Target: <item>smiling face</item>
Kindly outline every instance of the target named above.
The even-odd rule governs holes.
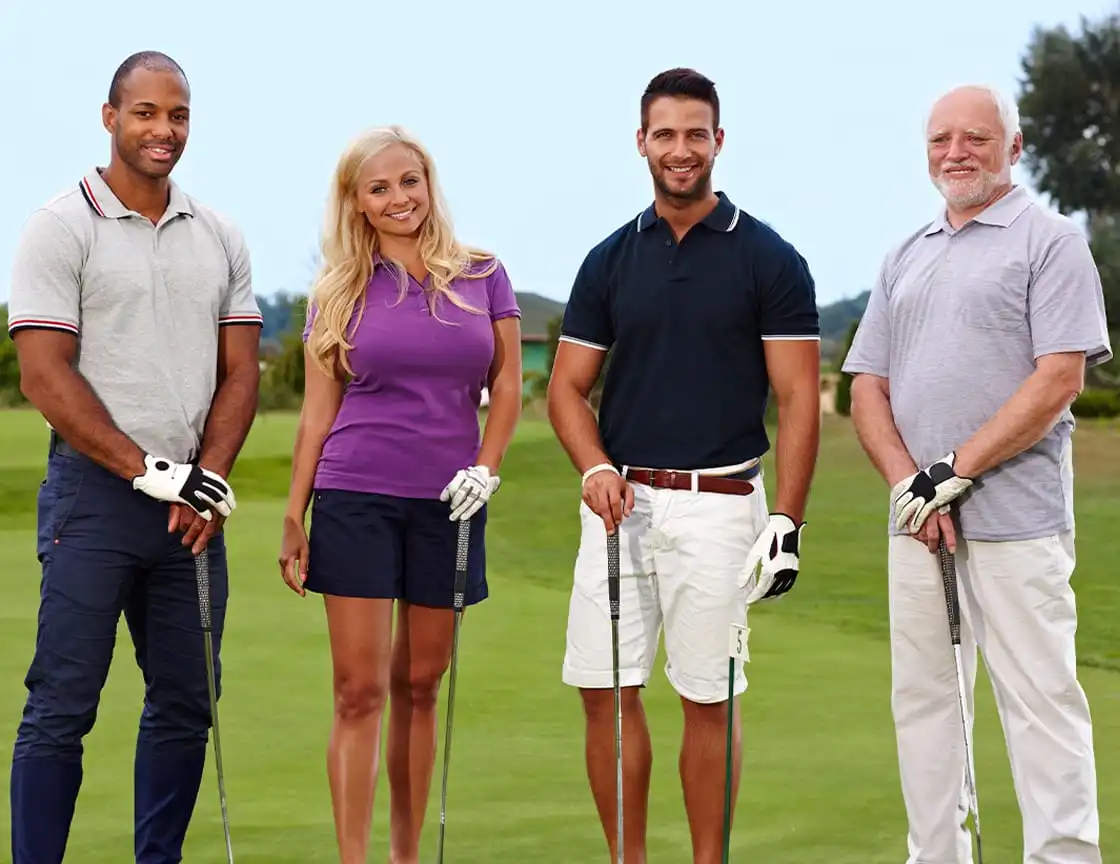
[[[359,209],[379,235],[413,237],[418,233],[428,215],[430,208],[429,190],[423,163],[419,155],[404,144],[394,143],[366,161],[359,172],[356,194]]]
[[[120,103],[117,107],[107,103],[103,108],[103,123],[112,136],[114,156],[134,171],[150,179],[161,179],[168,176],[181,157],[189,137],[189,90],[182,76],[173,71],[138,68],[133,70],[123,82],[120,92]]]
[[[1022,139],[1019,133],[1008,139],[998,108],[990,94],[977,88],[960,88],[941,98],[933,107],[927,129],[927,155],[929,175],[951,209],[965,211],[981,209],[1011,185],[1010,171],[1021,155]]]
[[[647,128],[637,134],[639,151],[646,159],[656,188],[666,199],[688,202],[703,199],[710,190],[710,181],[715,159],[722,147],[723,131],[714,128],[714,112],[712,106],[704,100],[664,95],[649,104]]]

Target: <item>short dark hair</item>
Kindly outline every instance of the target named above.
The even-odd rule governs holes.
[[[151,71],[170,71],[179,74],[188,85],[187,78],[181,66],[169,56],[161,52],[155,51],[142,51],[133,54],[124,60],[114,74],[109,88],[108,101],[113,108],[119,108],[121,103],[121,93],[125,81],[130,73],[136,69],[141,68]]]
[[[648,125],[648,112],[650,104],[659,97],[668,96],[690,98],[707,102],[712,107],[714,128],[719,129],[720,117],[719,99],[714,82],[694,69],[679,67],[661,72],[650,81],[641,98],[641,127],[644,132]]]

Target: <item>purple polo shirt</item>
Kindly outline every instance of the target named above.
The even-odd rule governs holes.
[[[451,284],[457,295],[484,315],[463,310],[442,297],[436,309],[440,320],[430,314],[421,284],[409,276],[407,294],[399,301],[399,285],[393,267],[379,261],[367,288],[363,316],[351,339],[349,359],[355,375],[347,386],[339,412],[325,440],[315,476],[315,487],[392,495],[411,498],[437,498],[456,472],[475,463],[481,441],[478,410],[496,347],[492,321],[521,314],[508,276],[501,262],[487,278],[457,279]],[[302,338],[306,339],[315,313],[314,305]],[[490,262],[475,264],[480,273]]]

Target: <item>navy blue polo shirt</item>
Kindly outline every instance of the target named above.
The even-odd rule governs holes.
[[[615,464],[659,468],[700,469],[736,464],[761,455],[770,447],[763,419],[770,387],[762,342],[769,339],[820,339],[814,282],[807,264],[794,247],[771,228],[738,208],[720,191],[718,205],[677,243],[668,224],[658,217],[653,205],[591,249],[578,271],[562,321],[561,340],[610,351],[599,415],[599,430],[606,452]]]

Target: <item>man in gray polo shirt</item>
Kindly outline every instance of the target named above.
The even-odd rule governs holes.
[[[82,776],[83,738],[92,728],[123,611],[147,687],[134,760],[136,861],[145,864],[178,863],[201,780],[211,719],[192,552],[209,549],[215,650],[219,650],[228,594],[222,523],[236,505],[226,479],[251,425],[257,403],[260,314],[252,290],[248,252],[237,228],[177,188],[169,177],[188,140],[189,88],[180,66],[164,55],[147,52],[127,58],[114,77],[102,117],[112,143],[109,165],[96,168],[30,216],[17,248],[11,286],[9,330],[17,346],[23,391],[52,427],[47,474],[39,493],[38,558],[43,569],[36,647],[25,682],[29,692],[15,744],[11,773],[12,854],[15,864],[57,864],[62,861]]]
[[[943,535],[955,553],[961,584],[962,634],[967,682],[974,687],[977,645],[985,656],[1004,729],[1023,824],[1024,862],[1100,863],[1093,740],[1089,708],[1075,668],[1074,534],[1070,404],[1082,388],[1084,369],[1111,358],[1101,283],[1086,241],[1075,224],[1039,204],[1011,181],[1010,170],[1023,152],[1016,108],[987,88],[964,86],[938,99],[929,117],[927,147],[930,176],[947,203],[943,213],[907,237],[887,255],[843,370],[854,375],[852,416],[862,446],[891,489],[888,557],[891,631],[892,699],[903,793],[908,819],[909,864],[971,862],[962,797],[966,761],[937,548]]]

